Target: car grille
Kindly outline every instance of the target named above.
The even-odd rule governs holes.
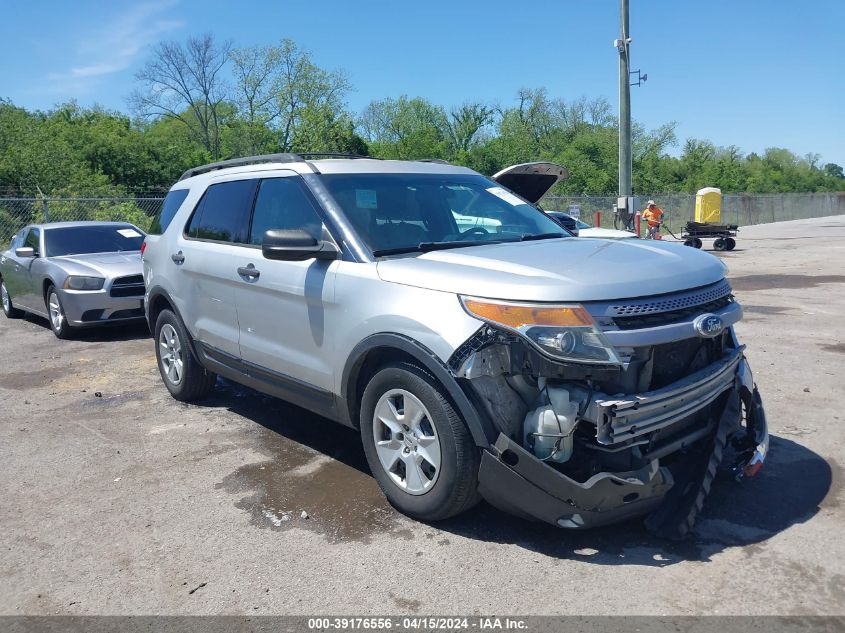
[[[615,317],[612,322],[621,329],[626,330],[657,327],[687,320],[691,317],[721,309],[733,302],[733,296],[729,294],[713,301],[708,302],[665,312],[640,314],[641,315]]]
[[[130,297],[143,296],[145,289],[142,275],[133,275],[118,278],[114,280],[110,292],[110,296],[115,297]]]
[[[731,289],[727,279],[698,290],[686,292],[668,296],[631,300],[622,304],[609,304],[604,314],[614,319],[660,313],[664,313],[696,307],[721,299],[731,294]]]

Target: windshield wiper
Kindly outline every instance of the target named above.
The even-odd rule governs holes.
[[[454,241],[426,242],[420,243],[418,246],[421,251],[425,252],[455,248],[460,248],[501,243],[506,240],[472,240],[470,241]]]
[[[553,233],[531,234],[524,234],[520,236],[519,241],[528,241],[558,238],[567,237],[570,235],[558,232]]]
[[[514,240],[474,240],[470,241],[450,241],[422,242],[416,245],[411,245],[387,249],[382,249],[373,251],[373,255],[377,257],[415,252],[426,252],[456,248],[460,248],[501,243],[507,241],[516,241]]]

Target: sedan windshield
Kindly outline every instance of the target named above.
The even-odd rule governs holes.
[[[325,174],[321,179],[357,232],[376,256],[405,252],[422,251],[508,241],[564,237],[569,235],[543,213],[514,194],[482,176],[443,174]]]
[[[125,225],[101,225],[49,228],[45,230],[45,241],[46,255],[50,257],[97,253],[139,251],[144,238],[143,234],[130,224]]]

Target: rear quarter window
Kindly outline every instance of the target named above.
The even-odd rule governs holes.
[[[166,196],[160,210],[155,216],[151,224],[148,234],[155,235],[160,235],[166,230],[189,193],[189,189],[181,189],[177,190],[171,190]]]

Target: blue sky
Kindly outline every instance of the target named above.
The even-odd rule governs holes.
[[[208,32],[239,45],[266,44],[288,36],[310,51],[321,66],[346,70],[356,90],[348,99],[352,111],[359,111],[372,99],[403,94],[424,96],[448,107],[472,98],[509,105],[520,87],[546,87],[553,97],[604,96],[617,103],[617,56],[611,42],[618,34],[618,0],[538,0],[519,3],[494,0],[396,0],[233,2],[206,0],[74,1],[0,0],[0,95],[24,107],[45,109],[68,99],[126,111],[126,98],[133,88],[133,76],[155,42]],[[632,69],[640,68],[650,76],[643,88],[632,88],[633,117],[648,127],[677,120],[679,138],[695,137],[758,152],[769,146],[784,146],[798,153],[818,152],[824,161],[845,165],[845,37],[845,3],[841,0],[631,0]]]

